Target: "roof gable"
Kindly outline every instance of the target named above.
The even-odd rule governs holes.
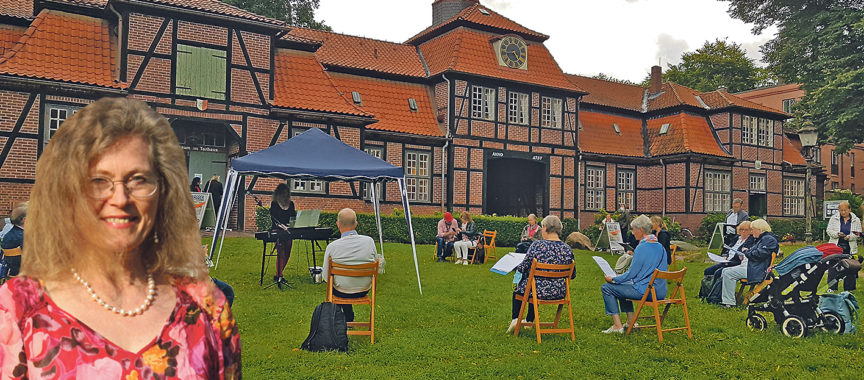
[[[527,39],[541,42],[547,40],[550,36],[529,29],[479,4],[476,4],[464,9],[457,15],[437,25],[434,25],[422,31],[405,42],[412,44],[421,43],[454,28],[465,25],[470,26],[479,27],[483,29],[490,29],[500,33],[515,33]]]
[[[419,47],[429,68],[430,75],[435,75],[446,72],[459,72],[524,83],[549,87],[570,91],[583,92],[580,88],[568,80],[550,53],[542,43],[527,41],[527,69],[516,69],[499,65],[492,43],[498,36],[466,28],[461,27],[424,43]]]
[[[581,99],[583,103],[587,103],[625,109],[633,111],[641,111],[645,89],[641,86],[622,83],[576,75],[569,74],[565,74],[569,81],[583,90],[589,93]]]
[[[743,98],[737,95],[729,93],[723,90],[717,90],[700,94],[700,96],[711,109],[720,109],[733,107],[737,107],[769,113],[779,116],[784,119],[790,117],[790,115],[779,110],[762,105]]]
[[[580,115],[581,128],[579,132],[579,149],[585,152],[634,157],[645,157],[641,119],[627,117],[594,112],[582,111]],[[613,123],[618,125],[621,134],[615,132]]]
[[[395,75],[410,77],[425,77],[426,73],[419,54],[414,46],[405,44],[384,41],[298,27],[293,27],[288,36],[320,42],[322,46],[316,51],[316,59],[327,67],[338,67],[378,72]]]
[[[725,157],[732,157],[729,153],[721,148],[710,126],[706,117],[694,115],[682,112],[671,115],[647,120],[647,136],[649,144],[649,151],[652,156],[660,156],[685,153],[694,153]],[[664,124],[669,124],[666,133],[661,135],[660,131]]]
[[[321,112],[329,112],[357,116],[371,116],[355,106],[339,92],[312,53],[295,51],[279,51],[274,58],[275,73],[274,82],[274,99],[272,103],[275,107]]]
[[[25,77],[53,80],[65,82],[116,88],[126,87],[114,80],[113,71],[113,46],[110,40],[107,21],[90,17],[51,10],[42,10],[18,42],[0,60],[0,73]]]

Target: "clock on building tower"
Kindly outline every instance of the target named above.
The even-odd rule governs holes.
[[[527,69],[527,46],[524,40],[516,36],[505,36],[498,41],[497,48],[499,64],[512,68],[519,69]]]

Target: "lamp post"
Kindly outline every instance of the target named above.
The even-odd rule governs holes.
[[[806,163],[805,190],[805,212],[806,216],[805,239],[808,244],[812,241],[812,227],[811,216],[813,208],[811,197],[811,173],[812,149],[816,146],[818,134],[809,118],[802,123],[802,128],[797,132],[804,152]]]

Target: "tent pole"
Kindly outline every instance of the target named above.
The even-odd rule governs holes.
[[[380,253],[382,257],[384,256],[383,245],[383,238],[382,225],[380,215],[380,207],[379,196],[376,190],[378,182],[373,180],[370,187],[370,193],[372,197],[373,206],[376,218],[376,222],[379,236],[379,241]]]
[[[234,200],[238,193],[237,189],[239,185],[239,176],[236,171],[232,170],[228,175],[232,175],[233,180],[229,189],[229,197],[225,203],[226,204],[225,215],[227,215],[223,219],[221,227],[222,231],[219,247],[219,251],[217,257],[214,268],[218,270],[218,266],[221,255],[222,248],[224,244],[225,230],[227,229],[228,217],[230,215],[230,211],[233,206]],[[214,245],[215,245],[215,240],[213,241]]]
[[[400,192],[402,195],[403,205],[405,209],[405,213],[409,231],[411,241],[413,256],[415,267],[415,271],[417,275],[418,284],[418,288],[421,295],[422,295],[422,286],[420,278],[419,269],[417,258],[416,245],[414,235],[409,202],[407,196],[404,177],[397,180],[400,188]]]
[[[225,214],[226,210],[224,206],[231,192],[232,175],[233,169],[229,169],[225,178],[225,194],[220,203],[214,228],[213,240],[212,241],[207,260],[208,264],[212,266],[212,261],[215,250],[215,243],[221,234],[220,230],[224,221],[227,217]]]

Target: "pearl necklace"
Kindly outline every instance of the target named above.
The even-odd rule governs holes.
[[[85,288],[93,300],[107,310],[111,311],[125,317],[136,316],[141,314],[149,308],[154,300],[156,293],[155,282],[152,274],[148,274],[148,295],[144,302],[137,308],[133,310],[126,310],[110,305],[97,295],[88,282],[82,279],[75,269],[71,268],[73,275]]]

